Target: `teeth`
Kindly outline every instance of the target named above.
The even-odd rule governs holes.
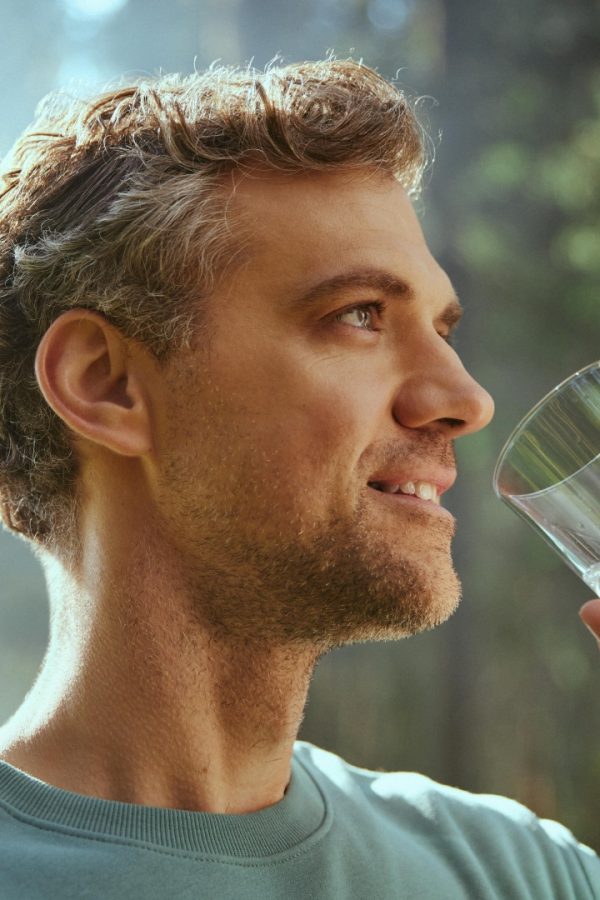
[[[430,483],[421,481],[414,483],[412,481],[404,484],[400,485],[400,491],[405,494],[415,495],[421,499],[436,502],[438,502],[438,495],[436,486]]]
[[[373,482],[372,485],[382,492],[392,494],[399,493],[416,496],[421,499],[434,502],[439,504],[439,499],[436,485],[422,481],[414,482],[410,481],[405,483],[399,484],[379,482]]]
[[[425,500],[437,500],[437,491],[434,485],[424,482],[418,482],[416,486],[416,493],[419,498]]]

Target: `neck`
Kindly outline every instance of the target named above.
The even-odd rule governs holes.
[[[317,656],[313,648],[232,642],[208,633],[188,611],[199,603],[188,596],[165,559],[139,565],[129,556],[126,570],[103,557],[101,568],[91,564],[76,578],[54,565],[48,576],[52,610],[49,647],[39,677],[20,709],[0,731],[0,758],[55,786],[79,793],[130,803],[211,812],[245,813],[277,803],[283,796],[289,780],[292,749],[301,720],[311,675]],[[155,571],[163,572],[158,584]]]

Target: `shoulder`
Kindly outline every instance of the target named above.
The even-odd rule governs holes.
[[[453,823],[466,827],[474,825],[478,828],[485,824],[503,825],[507,828],[535,830],[541,827],[550,833],[558,840],[570,833],[567,829],[555,822],[540,819],[524,805],[510,798],[492,794],[475,794],[462,789],[442,784],[424,775],[413,772],[384,772],[370,770],[352,765],[335,754],[299,740],[296,744],[295,757],[331,789],[353,795],[357,801],[367,800],[375,806],[396,806],[400,809],[410,807],[419,812],[422,817],[434,824],[448,826]]]
[[[304,742],[297,742],[295,755],[311,771],[334,806],[344,805],[349,815],[366,816],[376,829],[383,825],[416,836],[442,853],[464,854],[492,865],[551,873],[559,880],[570,871],[593,889],[591,896],[600,897],[600,860],[594,851],[577,841],[569,829],[557,822],[540,818],[522,804],[512,799],[492,794],[477,794],[439,783],[428,777],[415,772],[377,772],[350,765],[340,757]]]
[[[449,815],[466,823],[474,817],[481,823],[481,817],[489,814],[493,818],[515,823],[520,826],[529,826],[538,821],[534,813],[518,802],[509,798],[491,794],[476,794],[437,782],[427,776],[414,772],[386,772],[369,770],[351,764],[335,754],[305,742],[298,741],[295,748],[295,757],[331,788],[354,794],[358,800],[365,798],[374,804],[393,804],[409,805],[420,811],[425,818],[440,823]]]
[[[493,794],[477,794],[458,788],[439,783],[427,776],[414,772],[387,772],[370,770],[353,765],[335,754],[305,742],[297,741],[294,755],[308,768],[331,785],[369,798],[372,802],[377,803],[381,800],[390,803],[400,802],[418,808],[426,818],[440,822],[449,814],[466,822],[475,816],[481,822],[481,817],[489,813],[491,817],[515,823],[520,826],[530,826],[540,821],[531,810],[513,799]]]

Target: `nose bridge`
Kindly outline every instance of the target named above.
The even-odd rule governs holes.
[[[408,376],[403,379],[394,403],[394,416],[404,427],[446,430],[456,437],[479,430],[487,425],[493,416],[494,406],[491,396],[470,374],[453,348],[437,335],[434,341],[424,342],[416,353]]]

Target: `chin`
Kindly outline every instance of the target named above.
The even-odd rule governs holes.
[[[401,607],[390,611],[389,616],[383,617],[378,621],[365,622],[363,627],[358,627],[353,637],[353,641],[384,641],[397,640],[419,634],[437,627],[447,621],[456,610],[460,601],[460,591],[457,587],[454,591],[443,591],[437,590],[433,593],[425,592],[419,597],[418,603],[413,603],[408,607],[404,602]]]
[[[351,591],[346,590],[346,600],[352,599],[352,603],[337,604],[332,593],[323,597],[324,602],[321,611],[319,634],[313,632],[313,637],[326,646],[331,647],[363,642],[399,640],[434,628],[446,621],[457,609],[461,596],[461,584],[449,560],[442,566],[438,566],[434,576],[423,572],[422,566],[411,566],[405,559],[392,579],[390,569],[372,577],[368,589],[363,582],[361,593],[357,577]]]

